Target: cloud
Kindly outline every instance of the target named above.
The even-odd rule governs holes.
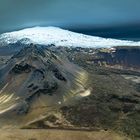
[[[81,0],[1,0],[0,3],[0,20],[1,24],[0,29],[0,33],[7,31],[14,30],[20,28],[25,28],[29,26],[45,25],[47,26],[51,25],[60,26],[72,26],[76,25],[87,26],[110,26],[119,24],[139,23],[140,21],[140,17],[139,15],[140,11],[139,4],[140,6],[140,1],[136,0]]]

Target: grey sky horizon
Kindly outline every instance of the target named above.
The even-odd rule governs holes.
[[[0,0],[0,33],[16,30],[18,30],[22,28],[26,28],[36,26],[53,26],[73,28],[88,28],[92,27],[97,28],[116,26],[121,26],[135,24],[140,25],[140,14],[139,16],[140,10],[140,1],[138,0]]]

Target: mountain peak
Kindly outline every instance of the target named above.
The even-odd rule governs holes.
[[[14,58],[25,57],[29,57],[27,56],[32,57],[36,57],[34,56],[40,57],[38,56],[45,57],[46,56],[44,51],[39,45],[39,47],[36,45],[32,43],[23,48],[16,54],[12,57]]]
[[[99,48],[104,48],[118,46],[139,46],[140,44],[140,42],[128,41],[119,40],[113,39],[107,39],[99,37],[85,35],[83,34],[76,33],[56,27],[51,26],[49,27],[41,27],[37,26],[37,27],[28,28],[21,30],[8,33],[3,33],[5,34],[0,35],[0,44],[5,44],[5,46],[10,43],[15,43],[18,41],[24,39],[22,38],[26,38],[26,44],[34,43],[36,44],[45,45],[54,44],[55,46],[74,47],[81,47],[85,48],[87,47],[94,48],[92,47]]]
[[[16,54],[11,58],[9,60],[0,70],[0,79],[4,84],[8,85],[1,90],[1,95],[5,96],[5,95],[11,95],[11,91],[13,94],[15,102],[9,99],[7,102],[2,104],[2,110],[0,107],[0,114],[4,112],[5,113],[13,110],[18,114],[26,114],[32,105],[32,101],[37,100],[40,96],[46,99],[46,106],[58,105],[58,102],[64,103],[67,100],[76,96],[76,98],[81,97],[80,93],[84,91],[88,87],[87,83],[88,75],[86,71],[72,63],[68,60],[64,59],[64,57],[57,53],[51,51],[51,50],[32,44],[30,44],[22,49]],[[16,105],[11,109],[11,105]],[[16,100],[17,97],[20,100]],[[7,107],[9,110],[7,112]]]

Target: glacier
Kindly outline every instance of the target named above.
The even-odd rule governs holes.
[[[28,28],[17,31],[10,32],[1,34],[0,37],[0,44],[5,45],[5,46],[11,43],[15,43],[20,40],[23,40],[24,43],[33,43],[43,45],[48,45],[53,44],[56,46],[76,47],[91,48],[95,47],[96,48],[106,48],[118,46],[140,46],[140,41],[137,42],[133,41],[119,40],[115,39],[105,38],[93,36],[86,35],[78,33],[77,33],[67,30],[62,29],[58,27],[53,27],[49,26],[51,27],[36,27]],[[25,37],[25,41],[24,39]]]

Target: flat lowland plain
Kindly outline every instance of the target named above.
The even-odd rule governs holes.
[[[6,129],[1,129],[0,132],[0,140],[131,140],[125,137],[115,133],[116,132],[108,131],[83,131],[63,130],[41,129],[12,129],[4,130]]]

